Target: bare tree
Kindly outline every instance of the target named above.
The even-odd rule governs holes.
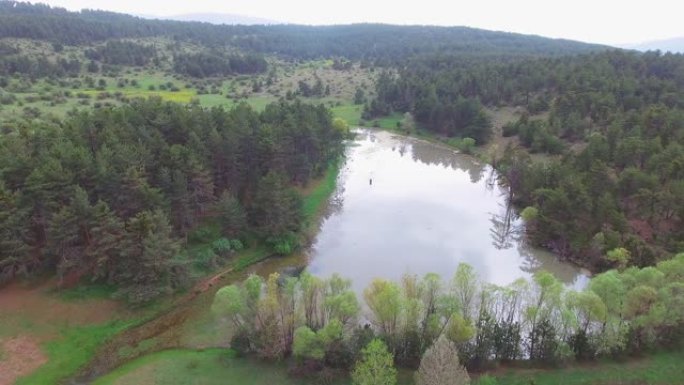
[[[422,358],[418,372],[416,374],[416,385],[466,385],[470,384],[470,378],[465,368],[459,363],[458,352],[455,344],[442,334],[436,341],[425,353]]]

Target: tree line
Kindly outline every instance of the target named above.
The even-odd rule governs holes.
[[[174,55],[173,64],[174,71],[180,74],[186,75],[198,78],[211,77],[228,76],[236,74],[255,74],[267,72],[268,65],[263,56],[256,54],[248,54],[244,55],[234,54],[230,55],[214,52],[201,52],[199,53],[185,54],[179,53]]]
[[[191,264],[203,259],[221,257],[245,240],[254,239],[267,243],[277,252],[287,253],[297,246],[302,220],[301,198],[292,188],[322,174],[341,153],[343,132],[333,126],[330,112],[324,107],[284,101],[272,104],[259,114],[244,103],[229,111],[219,108],[205,109],[193,104],[184,106],[151,99],[132,101],[129,105],[77,113],[61,123],[38,121],[18,123],[15,128],[9,127],[0,139],[0,281],[47,271],[56,273],[62,281],[77,281],[82,278],[120,286],[123,296],[133,301],[144,301],[184,284]],[[183,246],[201,236],[206,223],[220,228],[221,239],[215,239],[211,250],[200,255],[189,255]]]
[[[477,144],[483,144],[488,141],[492,133],[490,120],[478,99],[464,96],[458,89],[447,84],[440,85],[440,94],[437,93],[437,84],[431,80],[423,81],[419,84],[412,83],[412,79],[407,79],[406,74],[395,76],[389,72],[383,72],[376,82],[376,98],[366,105],[364,109],[364,117],[368,119],[391,114],[395,112],[411,113],[417,122],[421,123],[425,128],[439,135],[450,137],[471,138],[475,140]]]
[[[7,76],[24,75],[31,79],[35,79],[49,77],[53,78],[58,77],[73,77],[78,76],[81,72],[83,64],[78,58],[58,58],[36,57],[27,54],[23,54],[18,51],[14,54],[0,55],[0,75]]]
[[[154,46],[124,41],[110,40],[104,45],[84,49],[85,62],[75,56],[67,57],[56,54],[52,57],[38,56],[23,52],[8,44],[7,54],[0,56],[0,75],[8,76],[23,75],[31,79],[45,78],[76,77],[82,74],[83,68],[89,73],[105,72],[112,70],[119,66],[137,66],[141,67],[150,66],[160,68],[162,63]],[[197,78],[228,76],[238,74],[257,74],[266,72],[269,64],[261,54],[225,54],[207,50],[196,53],[177,53],[173,56],[172,67],[176,73]]]
[[[275,273],[265,280],[254,274],[241,284],[226,286],[216,293],[212,309],[217,315],[230,321],[233,334],[231,348],[243,354],[254,354],[265,359],[279,359],[294,355],[297,375],[316,373],[327,368],[350,370],[363,355],[363,350],[373,339],[381,339],[391,356],[391,361],[405,367],[416,368],[427,350],[443,335],[456,346],[460,360],[468,369],[478,371],[493,367],[499,363],[526,360],[538,365],[557,365],[573,361],[592,361],[604,357],[617,357],[641,353],[661,348],[678,348],[684,340],[684,254],[643,269],[634,267],[611,270],[593,277],[584,290],[568,289],[551,274],[543,271],[535,273],[531,279],[519,279],[504,287],[481,282],[472,267],[462,263],[447,283],[435,273],[423,277],[407,274],[398,282],[376,278],[363,292],[363,305],[351,288],[351,281],[335,275],[324,280],[305,272],[299,277],[285,277]]]
[[[98,61],[108,64],[114,65],[137,66],[145,66],[151,61],[155,59],[157,55],[157,51],[154,46],[139,44],[133,42],[112,40],[113,41],[107,41],[104,45],[91,49],[84,50],[85,57],[91,60]]]

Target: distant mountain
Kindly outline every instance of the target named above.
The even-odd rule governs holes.
[[[637,44],[624,45],[623,48],[634,49],[641,51],[655,50],[659,50],[664,52],[669,51],[675,53],[684,53],[684,36],[679,37],[661,40],[650,41]]]
[[[188,21],[205,22],[218,25],[224,24],[227,25],[264,25],[283,24],[283,22],[262,18],[233,14],[211,13],[192,13],[188,14],[184,14],[166,17],[159,17],[159,19],[165,19],[179,21]]]

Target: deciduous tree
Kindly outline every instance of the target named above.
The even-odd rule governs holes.
[[[442,334],[424,354],[420,363],[420,366],[415,376],[416,385],[466,385],[470,384],[470,378],[466,370],[460,363],[457,349],[455,344]]]

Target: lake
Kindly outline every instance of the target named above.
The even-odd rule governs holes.
[[[459,154],[448,147],[383,131],[361,128],[348,148],[346,160],[339,176],[337,190],[331,198],[319,232],[306,255],[309,272],[326,278],[335,273],[352,279],[356,290],[361,291],[375,276],[398,280],[405,273],[422,275],[431,271],[450,279],[459,263],[464,262],[473,266],[483,281],[501,285],[507,284],[520,277],[530,277],[536,270],[548,270],[569,287],[582,288],[589,280],[587,273],[571,264],[560,262],[552,253],[529,246],[523,239],[524,224],[513,207],[507,204],[506,189],[497,184],[497,176],[492,167],[469,155]]]

